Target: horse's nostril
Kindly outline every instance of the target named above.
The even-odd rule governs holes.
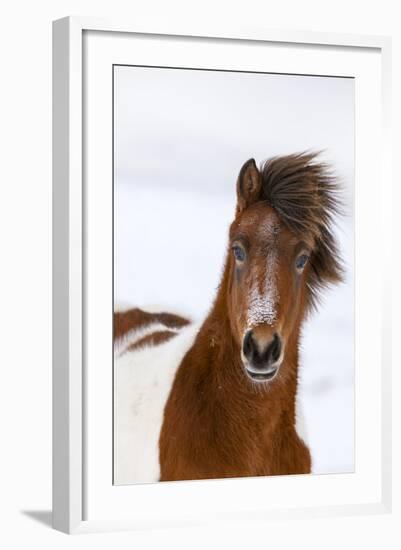
[[[243,342],[243,351],[244,355],[248,358],[252,355],[254,346],[252,335],[252,330],[248,330],[245,335]]]
[[[278,361],[279,357],[280,358],[282,346],[280,337],[275,332],[273,341],[270,345],[267,351],[273,360],[274,361]]]

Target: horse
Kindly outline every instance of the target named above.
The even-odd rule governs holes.
[[[340,187],[329,166],[320,160],[314,151],[269,158],[258,167],[254,159],[246,161],[239,172],[236,184],[237,201],[234,218],[230,226],[223,272],[211,309],[203,322],[195,324],[188,317],[161,311],[152,312],[136,308],[114,313],[114,340],[115,344],[114,383],[115,422],[114,427],[114,484],[153,481],[167,481],[300,474],[309,474],[312,470],[312,460],[305,436],[300,432],[297,405],[299,366],[299,350],[303,321],[318,305],[321,292],[326,286],[342,282],[343,268],[334,231],[335,217],[341,213]]]

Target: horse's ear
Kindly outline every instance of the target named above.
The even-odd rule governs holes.
[[[246,208],[255,202],[260,198],[260,194],[262,187],[262,180],[261,175],[257,167],[254,159],[253,158],[244,163],[240,171],[237,182],[237,213],[241,213]]]

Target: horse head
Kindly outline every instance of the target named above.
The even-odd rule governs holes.
[[[252,158],[243,165],[237,180],[237,204],[235,218],[230,227],[229,238],[227,301],[231,330],[239,348],[243,367],[249,378],[256,382],[267,382],[275,377],[288,354],[292,334],[297,333],[305,316],[317,303],[320,290],[328,284],[341,281],[342,272],[337,245],[333,232],[333,218],[339,211],[338,184],[326,165],[316,161],[316,155],[310,152],[268,159],[259,169]]]

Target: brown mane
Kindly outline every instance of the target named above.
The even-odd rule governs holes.
[[[308,284],[309,294],[308,306],[316,306],[319,293],[327,284],[341,282],[343,274],[340,257],[333,231],[334,216],[341,213],[341,205],[339,183],[327,164],[315,161],[319,153],[314,152],[308,153],[304,152],[285,156],[275,157],[267,160],[261,165],[262,185],[260,200],[266,200],[276,211],[281,219],[295,234],[308,236],[314,240],[315,246],[310,262],[311,266]]]

